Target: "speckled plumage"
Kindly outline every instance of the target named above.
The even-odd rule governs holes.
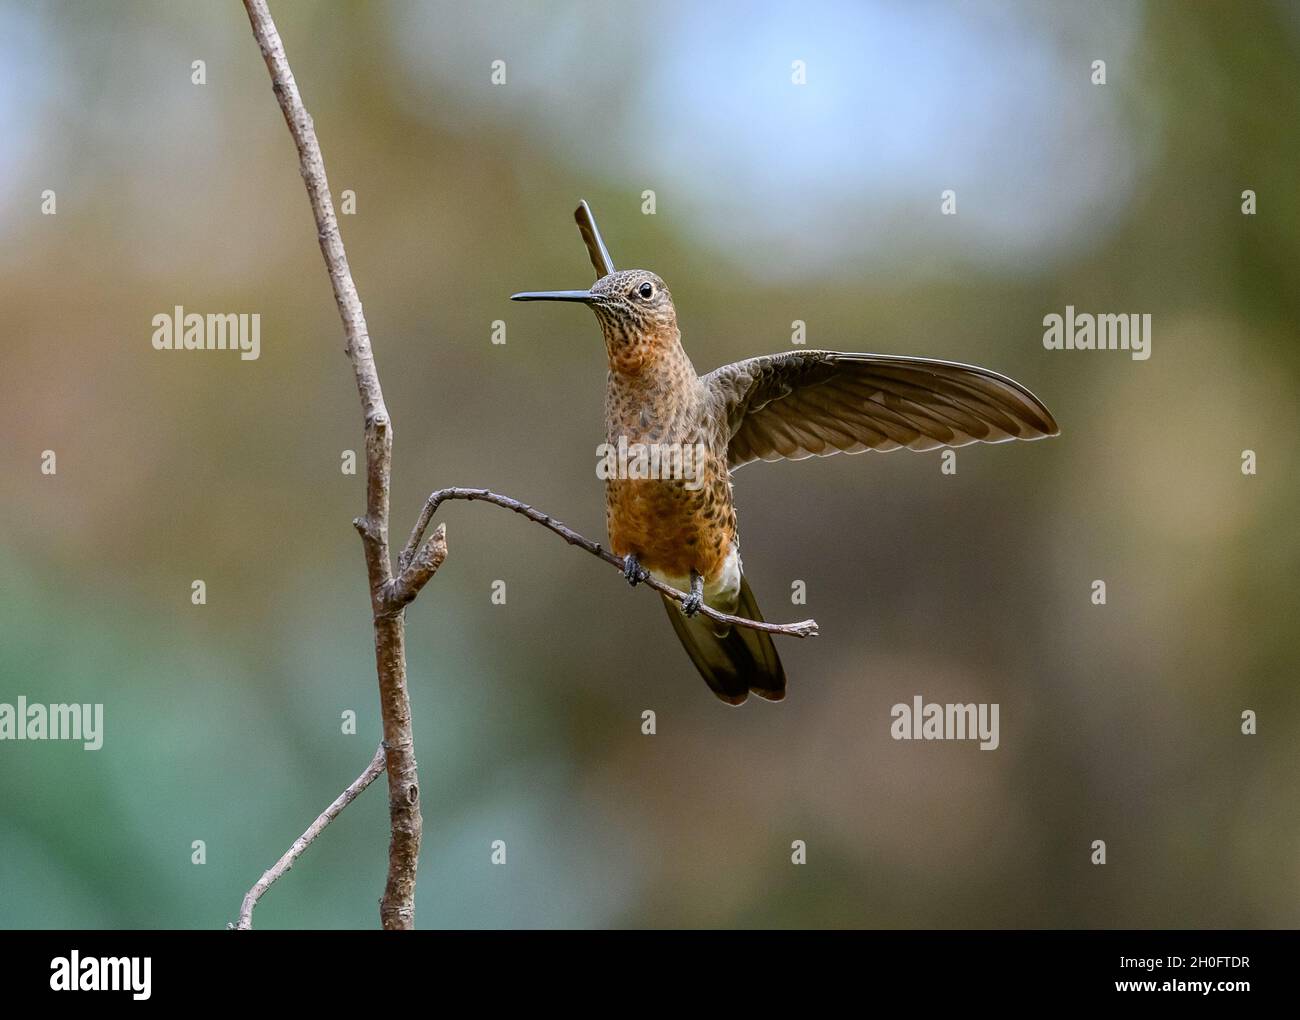
[[[611,274],[598,282],[592,292],[622,299],[594,306],[604,334],[610,366],[605,403],[606,441],[611,444],[672,444],[679,447],[704,447],[705,459],[694,478],[610,478],[606,484],[607,527],[612,549],[618,556],[634,555],[647,571],[688,586],[692,569],[704,578],[707,594],[719,584],[724,565],[736,542],[736,522],[728,470],[725,422],[681,345],[671,298],[662,281],[651,273],[636,271]],[[640,299],[636,289],[647,282],[655,289],[651,300]]]
[[[582,301],[594,310],[605,339],[609,368],[605,409],[608,444],[703,446],[701,471],[692,477],[610,477],[606,483],[606,520],[612,550],[685,591],[694,572],[703,579],[703,600],[713,608],[754,620],[763,619],[742,572],[730,472],[750,462],[905,448],[923,450],[1057,435],[1058,428],[1049,411],[1022,385],[986,369],[949,362],[896,356],[803,350],[747,359],[699,376],[683,348],[672,297],[661,278],[646,270],[615,271],[585,202],[576,215],[599,279],[589,291],[522,293],[516,299]],[[751,692],[773,701],[785,697],[785,675],[769,634],[748,628],[717,626],[704,617],[688,618],[665,598],[671,623],[694,663],[719,699],[740,705]]]

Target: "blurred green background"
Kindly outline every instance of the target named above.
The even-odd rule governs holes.
[[[769,619],[818,618],[822,638],[781,643],[791,696],[733,711],[714,700],[676,643],[656,598],[538,528],[491,506],[448,505],[449,561],[408,614],[409,663],[425,822],[417,921],[433,926],[1296,926],[1300,919],[1296,474],[1300,229],[1300,10],[1296,3],[742,4],[272,3],[323,148],[333,192],[356,191],[357,213],[341,220],[396,429],[393,532],[403,536],[430,489],[481,484],[529,501],[601,541],[602,343],[586,310],[509,304],[514,290],[587,286],[591,271],[570,214],[580,196],[592,202],[618,265],[654,268],[671,286],[697,368],[790,347],[790,322],[806,320],[809,346],[939,357],[982,364],[1022,380],[1052,408],[1064,432],[1054,441],[961,449],[956,476],[941,475],[938,454],[878,454],[746,467],[735,476],[746,568]],[[5,3],[0,12],[0,291],[7,325],[0,353],[0,701],[104,703],[105,746],[0,741],[0,924],[9,927],[218,927],[235,917],[244,891],[369,760],[380,732],[362,556],[349,520],[363,508],[363,478],[340,473],[340,451],[361,448],[358,402],[292,146],[241,5],[234,3]],[[345,813],[258,907],[257,926],[375,927],[386,859],[386,791],[376,785]],[[151,317],[174,307],[262,314],[262,358],[153,351]],[[1001,748],[890,740],[890,706],[914,697],[1001,704]],[[1042,317],[1065,308],[1153,314],[1153,356],[1043,350]],[[957,192],[958,215],[939,215],[941,190]],[[1258,736],[1240,735],[1242,710],[1258,712]],[[788,604],[793,580],[807,582],[808,606]],[[1241,474],[1241,450],[1257,451],[1259,475]],[[190,604],[192,579],[206,580],[208,605]],[[1108,864],[1089,864],[1092,840],[1107,841]],[[790,864],[792,840],[807,841],[808,865]],[[806,61],[808,85],[791,85],[791,61]],[[658,713],[658,735],[640,734],[644,709]],[[57,476],[39,472],[44,449],[57,451]],[[1108,605],[1089,602],[1096,578],[1107,580]],[[1246,188],[1258,192],[1258,215],[1240,213]]]

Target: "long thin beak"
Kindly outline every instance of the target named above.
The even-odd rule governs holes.
[[[597,296],[588,291],[571,290],[565,291],[529,292],[517,293],[511,296],[511,300],[518,301],[555,301],[576,302],[590,304],[598,300]]]

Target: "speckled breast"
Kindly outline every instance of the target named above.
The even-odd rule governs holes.
[[[736,525],[727,466],[714,455],[706,454],[695,479],[633,478],[610,478],[606,484],[607,526],[612,549],[618,556],[635,555],[644,568],[662,577],[686,578],[694,568],[709,582],[718,578],[736,537]]]

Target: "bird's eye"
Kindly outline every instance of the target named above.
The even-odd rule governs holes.
[[[649,282],[644,282],[639,288],[639,293],[642,298],[647,299],[652,298],[654,291],[653,285]]]

